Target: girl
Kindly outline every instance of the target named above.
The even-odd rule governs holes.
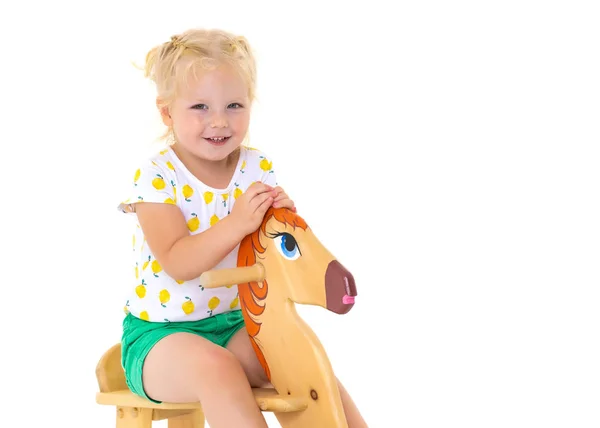
[[[254,399],[251,388],[270,386],[250,343],[237,298],[237,287],[204,289],[199,284],[199,275],[206,270],[236,266],[238,246],[243,237],[257,229],[268,207],[284,207],[295,210],[294,203],[277,183],[270,159],[261,152],[242,145],[248,131],[250,112],[255,93],[255,60],[245,38],[215,30],[190,30],[152,49],[146,56],[145,73],[156,85],[158,108],[170,142],[165,149],[150,158],[135,172],[129,199],[118,206],[124,212],[136,216],[137,222],[133,240],[136,281],[127,300],[122,339],[122,362],[129,388],[136,394],[156,402],[201,402],[210,427],[267,427],[266,422]],[[344,408],[351,427],[366,426],[350,397],[340,384]]]

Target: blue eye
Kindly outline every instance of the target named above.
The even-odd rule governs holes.
[[[273,239],[279,252],[287,259],[292,260],[296,260],[301,254],[297,243],[295,239],[291,234],[287,233],[283,233],[278,235]]]

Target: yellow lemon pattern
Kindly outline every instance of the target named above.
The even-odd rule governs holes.
[[[271,162],[267,159],[263,157],[261,161],[260,162],[260,168],[264,171],[270,172],[272,169],[272,162]]]
[[[254,182],[261,182],[277,186],[272,160],[260,151],[243,147],[232,177],[222,182],[205,184],[188,170],[172,149],[164,149],[131,171],[134,180],[128,179],[129,192],[118,206],[121,211],[135,217],[136,205],[141,202],[171,204],[180,210],[190,234],[202,233],[228,216],[243,195]],[[123,307],[124,312],[150,322],[171,322],[202,319],[222,313],[240,309],[240,300],[235,285],[216,289],[204,288],[196,278],[178,279],[170,276],[169,266],[162,266],[147,243],[139,222],[134,222],[136,230],[131,239],[134,272],[130,273],[132,282]],[[228,262],[224,264],[233,268],[236,261]]]
[[[162,268],[161,266],[157,260],[153,260],[151,264],[151,268],[153,273],[155,277],[158,277],[158,272],[159,274],[162,270]]]
[[[243,194],[243,191],[238,187],[236,187],[233,193],[235,201],[236,200]]]
[[[165,303],[169,302],[170,298],[170,294],[168,290],[166,289],[162,289],[159,294],[159,298],[161,305],[161,306],[166,307]]]
[[[157,177],[152,180],[152,185],[156,190],[160,190],[164,189],[166,185],[164,180],[162,176],[159,174],[157,174]]]
[[[189,199],[193,196],[194,192],[193,188],[187,184],[185,184],[182,189],[183,195],[186,202],[191,202],[191,199]]]
[[[190,298],[186,296],[185,299],[187,300],[182,304],[182,308],[183,312],[187,315],[190,315],[194,310],[195,306],[193,302]]]
[[[139,298],[144,298],[146,294],[146,286],[145,281],[146,280],[142,279],[142,283],[136,287],[136,293]]]
[[[200,223],[199,219],[195,213],[192,213],[192,218],[190,218],[187,222],[188,229],[192,232],[193,232],[197,231],[200,225]]]
[[[171,179],[171,184],[172,188],[173,196],[172,198],[167,198],[167,200],[172,200],[175,205],[177,202],[177,194],[176,183],[172,180]]]
[[[208,305],[209,310],[207,311],[211,317],[213,315],[213,311],[218,307],[220,303],[220,299],[216,296],[214,296],[209,300]]]

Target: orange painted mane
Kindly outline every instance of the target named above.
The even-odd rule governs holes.
[[[252,346],[269,380],[271,379],[270,371],[263,353],[256,342],[255,338],[258,334],[262,325],[251,316],[260,316],[265,311],[265,305],[260,303],[266,299],[268,292],[268,285],[266,280],[262,282],[262,287],[256,282],[243,283],[238,285],[240,304],[243,316]],[[260,227],[254,232],[246,236],[240,244],[237,263],[238,267],[253,266],[256,262],[256,254],[263,254],[266,248],[261,245],[259,236],[261,232],[265,236],[266,223],[273,217],[280,223],[294,227],[299,227],[306,231],[307,225],[301,217],[289,210],[284,208],[269,208],[266,213]]]

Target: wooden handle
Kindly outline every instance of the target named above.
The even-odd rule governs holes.
[[[260,282],[265,279],[265,270],[262,264],[258,263],[252,266],[224,269],[219,269],[207,271],[201,274],[200,279],[200,285],[206,288],[216,288],[226,286],[236,285],[241,283],[245,283],[253,281]]]

